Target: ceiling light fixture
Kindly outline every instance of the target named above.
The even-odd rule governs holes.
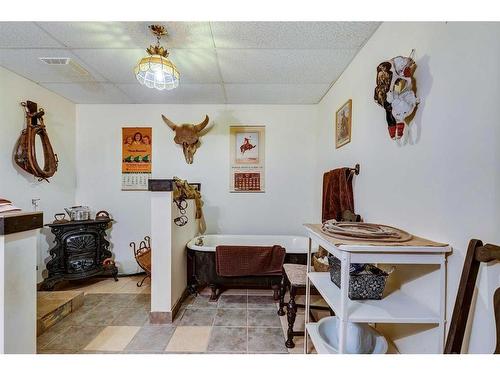
[[[160,90],[171,90],[179,86],[179,82],[180,74],[176,67],[168,58],[169,52],[160,45],[160,37],[167,35],[165,27],[160,25],[150,25],[149,28],[156,37],[157,41],[156,45],[151,45],[145,50],[148,52],[149,56],[142,58],[138,63],[134,70],[137,80],[143,85]]]

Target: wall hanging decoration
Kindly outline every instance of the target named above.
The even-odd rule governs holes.
[[[265,161],[265,126],[230,126],[230,158],[231,162],[230,171],[230,192],[265,192],[265,173],[264,169]]]
[[[398,56],[392,59],[383,62],[378,65],[377,70],[376,87],[374,93],[374,98],[377,103],[385,109],[389,134],[392,139],[398,139],[402,137],[406,125],[410,122],[414,115],[419,101],[416,95],[416,82],[413,76],[417,65],[413,59],[414,53],[413,49],[409,57]]]
[[[58,159],[52,148],[44,122],[43,117],[45,113],[43,108],[38,109],[37,103],[30,101],[20,103],[25,109],[26,128],[22,132],[15,146],[14,160],[18,166],[39,179],[39,181],[44,180],[48,182],[48,178],[52,177],[57,170],[58,164]],[[42,169],[37,161],[36,144],[35,139],[38,134],[40,138],[43,151],[44,165]]]
[[[179,126],[167,118],[162,114],[163,121],[175,132],[174,142],[177,144],[182,145],[185,159],[188,164],[192,164],[194,155],[201,144],[199,138],[206,133],[202,132],[206,127],[208,125],[209,119],[208,115],[206,115],[205,119],[200,123],[196,125],[190,124],[183,124]]]
[[[198,220],[198,230],[201,235],[206,231],[206,224],[203,215],[202,207],[203,203],[201,193],[201,184],[196,184],[190,183],[186,180],[183,180],[177,177],[173,177],[174,182],[173,201],[176,205],[179,211],[180,215],[173,220],[175,224],[182,227],[188,223],[188,218],[186,215],[186,211],[188,204],[187,200],[194,199],[196,208],[195,213],[195,219]]]
[[[122,130],[122,190],[148,190],[148,181],[151,177],[152,167],[152,131],[151,127],[124,127]]]
[[[176,88],[179,84],[180,74],[176,67],[168,58],[169,54],[167,50],[159,44],[162,36],[166,36],[167,32],[164,26],[158,25],[150,25],[149,28],[156,37],[157,41],[156,45],[150,45],[150,47],[146,49],[149,55],[141,59],[136,66],[134,72],[139,83],[150,88],[154,88],[158,90],[171,90]]]
[[[336,113],[335,120],[335,136],[336,148],[342,147],[351,141],[352,110],[352,100],[350,99],[343,105],[342,105]]]

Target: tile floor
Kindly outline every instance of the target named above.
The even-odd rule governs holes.
[[[303,353],[303,338],[295,338],[296,348],[289,350],[285,347],[286,317],[277,316],[277,304],[273,299],[271,290],[228,290],[221,295],[218,302],[209,302],[208,289],[195,298],[191,297],[184,301],[174,322],[166,325],[153,325],[149,324],[150,288],[148,283],[140,289],[134,285],[141,278],[135,277],[120,278],[119,283],[109,279],[96,282],[82,284],[72,284],[66,289],[85,291],[84,305],[69,315],[38,337],[37,349],[39,354],[52,353],[241,353]],[[303,314],[298,314],[295,330],[303,330]]]

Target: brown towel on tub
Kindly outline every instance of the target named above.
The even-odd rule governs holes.
[[[255,276],[275,274],[281,274],[286,251],[283,247],[277,245],[273,246],[217,246],[215,257],[217,275],[222,276]]]
[[[332,219],[339,220],[342,220],[342,211],[349,210],[354,213],[354,202],[352,186],[352,180],[349,176],[350,172],[349,168],[339,168],[325,173],[323,177],[323,187],[322,210],[322,222]]]

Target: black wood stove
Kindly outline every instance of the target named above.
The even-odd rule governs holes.
[[[55,246],[49,251],[51,258],[47,264],[48,276],[42,283],[42,290],[52,290],[57,283],[64,280],[70,281],[84,279],[100,275],[112,275],[117,282],[117,277],[118,271],[112,259],[112,254],[108,249],[110,243],[105,239],[106,235],[106,230],[110,225],[111,219],[106,217],[93,220],[71,221],[60,223],[47,224],[55,236]]]

